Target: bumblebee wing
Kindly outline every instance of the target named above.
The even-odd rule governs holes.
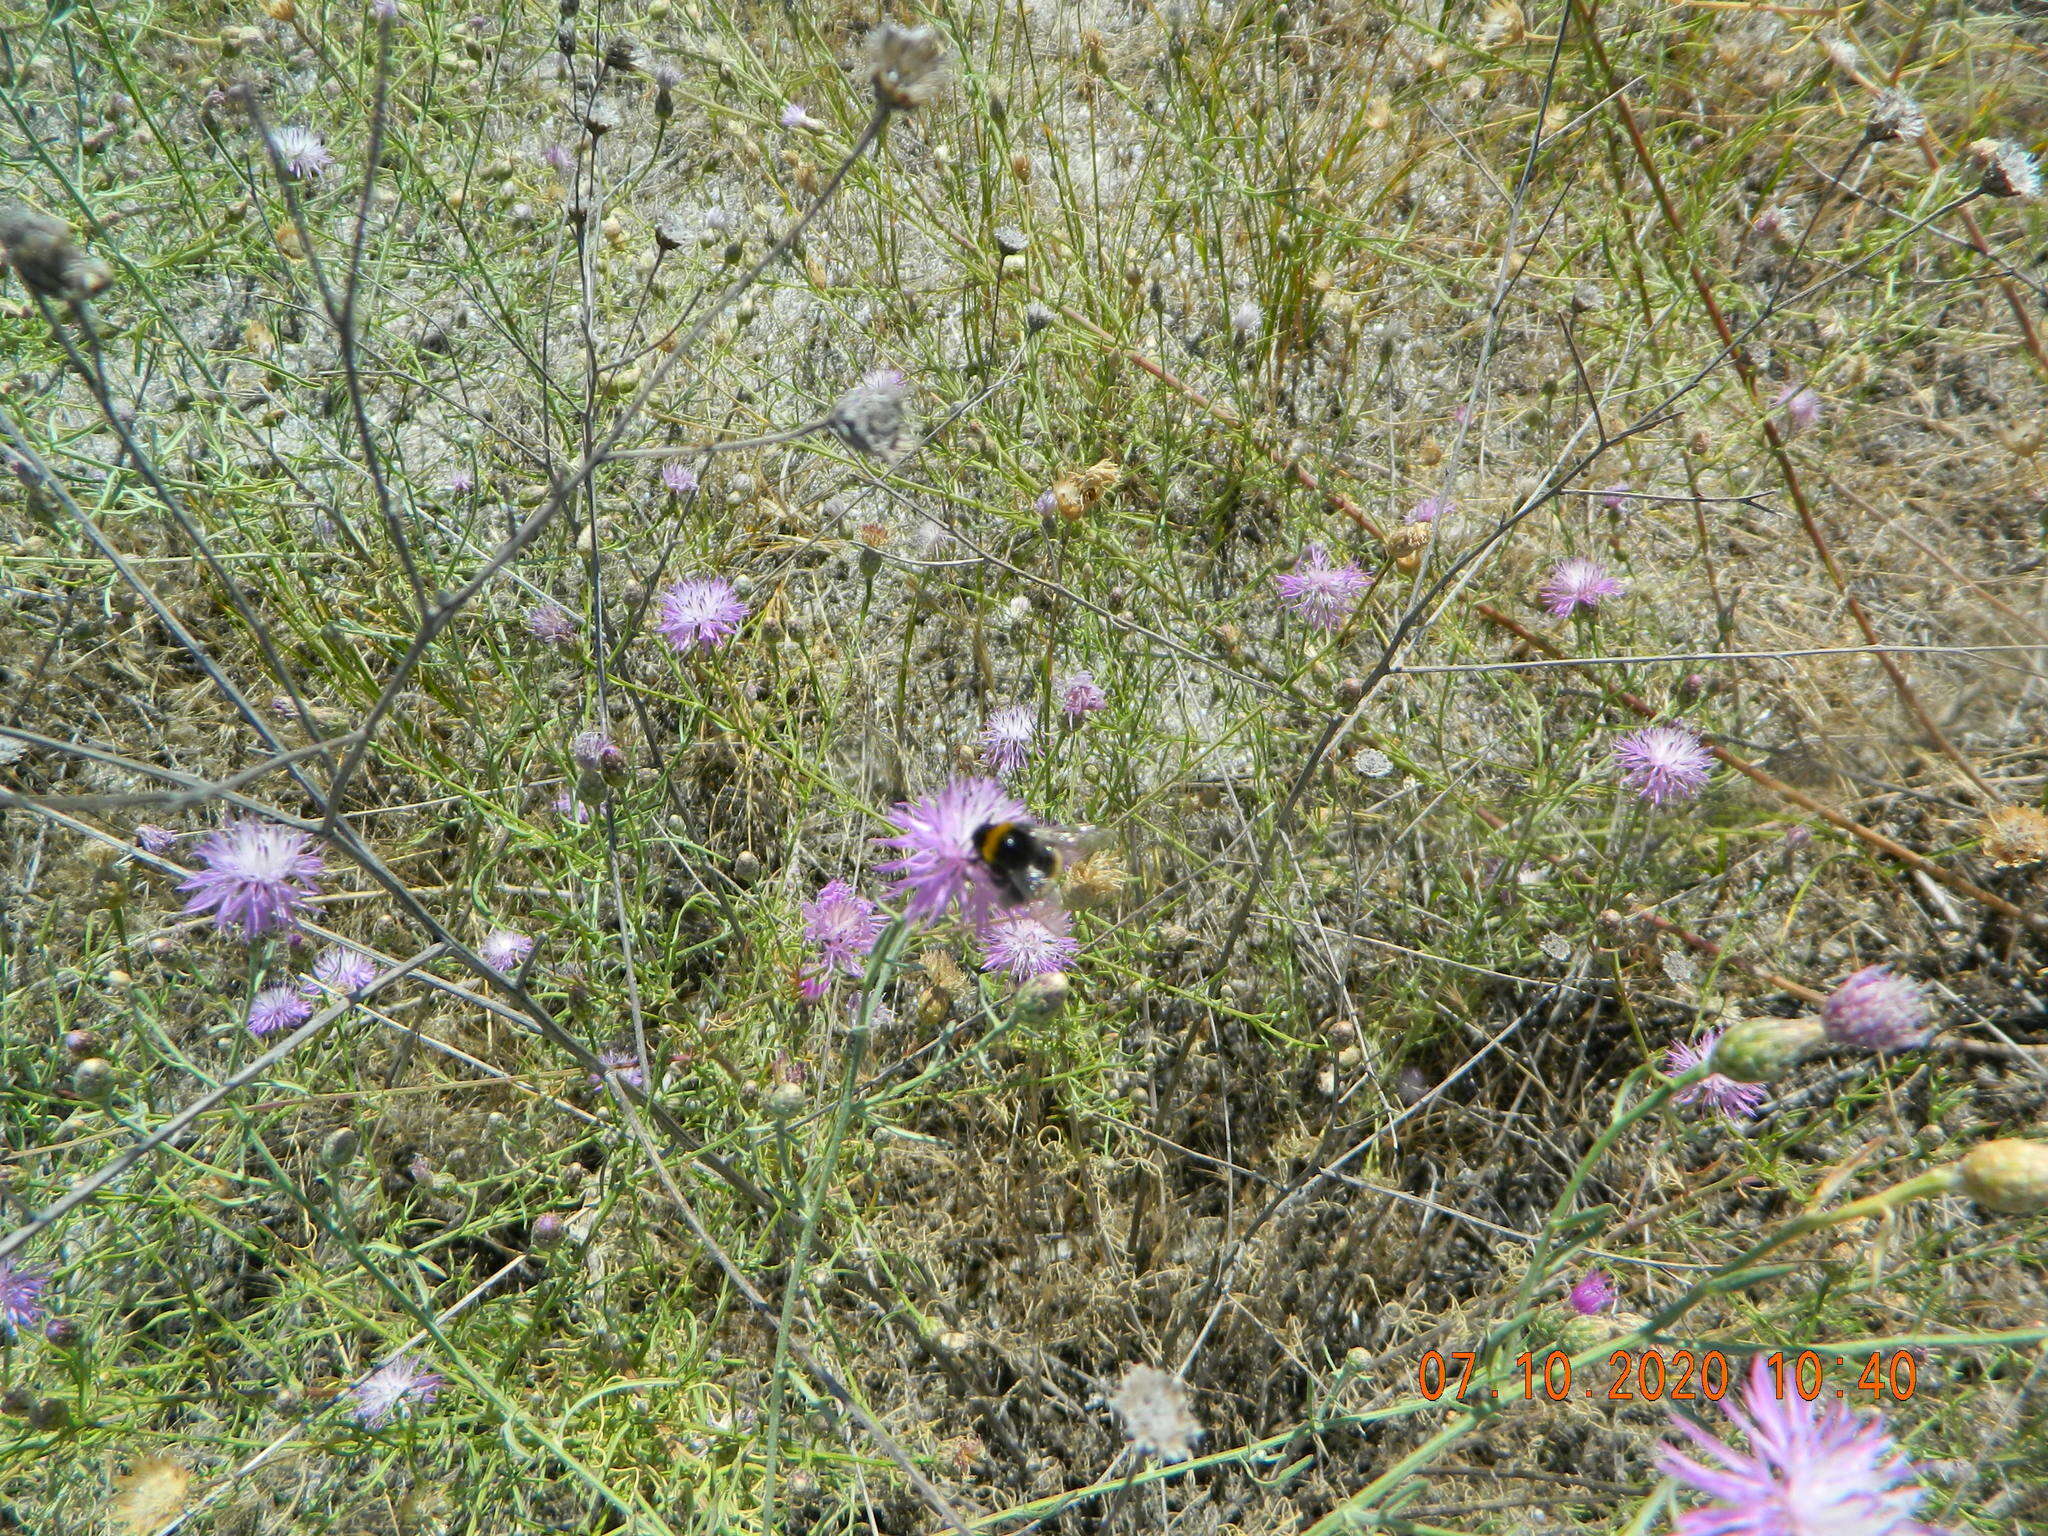
[[[1090,825],[1068,827],[1052,826],[1038,826],[1033,829],[1035,836],[1042,842],[1058,852],[1067,863],[1079,862],[1110,843],[1113,835],[1109,829]]]

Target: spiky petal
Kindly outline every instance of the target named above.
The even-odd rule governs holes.
[[[1547,611],[1557,617],[1569,616],[1579,609],[1594,610],[1606,599],[1623,595],[1626,589],[1599,562],[1588,559],[1576,558],[1563,561],[1553,568],[1541,586],[1539,597]]]
[[[996,914],[983,926],[984,971],[1005,970],[1022,979],[1067,971],[1078,953],[1078,942],[1071,937],[1069,916],[1057,903],[1042,901]]]
[[[212,913],[217,928],[239,927],[248,938],[293,925],[324,870],[323,859],[307,833],[251,819],[236,822],[204,839],[195,854],[203,867],[182,881],[179,888],[192,893],[183,910],[189,914]]]
[[[805,938],[819,947],[819,963],[827,970],[837,970],[849,976],[861,976],[865,959],[887,922],[874,903],[845,881],[834,879],[821,888],[813,900],[802,905]]]
[[[956,780],[936,793],[898,804],[888,815],[899,834],[879,841],[900,851],[900,857],[880,864],[879,869],[896,877],[893,893],[905,898],[906,915],[918,922],[937,921],[958,903],[967,919],[977,923],[996,905],[996,892],[974,847],[976,830],[985,824],[1027,818],[1026,807],[990,778]]]
[[[1926,1044],[1930,1009],[1919,985],[1881,965],[1873,965],[1854,972],[1821,1004],[1820,1019],[1829,1039],[1835,1043],[1875,1051],[1900,1051]]]
[[[716,576],[682,579],[663,589],[656,627],[679,653],[712,649],[728,641],[750,610],[729,581]]]
[[[1763,1084],[1741,1082],[1719,1073],[1709,1073],[1706,1077],[1676,1094],[1676,1101],[1683,1104],[1701,1103],[1732,1120],[1751,1118],[1769,1097],[1769,1089]],[[1664,1061],[1664,1070],[1668,1075],[1680,1076],[1709,1060],[1723,1031],[1715,1030],[1695,1041],[1676,1041],[1668,1048]]]
[[[1650,726],[1625,736],[1615,745],[1614,754],[1625,784],[1653,806],[1696,798],[1712,773],[1714,759],[1696,733],[1680,726]]]
[[[421,1408],[434,1402],[444,1382],[444,1377],[425,1369],[421,1362],[409,1354],[401,1354],[382,1365],[348,1390],[355,1403],[351,1416],[366,1427],[379,1427],[393,1417],[410,1418]]]
[[[1364,590],[1372,584],[1372,578],[1354,564],[1333,565],[1327,548],[1318,542],[1308,544],[1294,569],[1275,578],[1281,600],[1294,614],[1314,626],[1328,630],[1337,629],[1350,616]]]

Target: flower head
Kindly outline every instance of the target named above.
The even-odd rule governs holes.
[[[478,946],[478,957],[495,970],[508,973],[517,968],[531,952],[534,946],[534,939],[529,935],[511,929],[497,929],[488,934]]]
[[[1312,625],[1334,631],[1349,617],[1361,594],[1373,580],[1354,564],[1332,566],[1327,548],[1318,542],[1307,545],[1294,570],[1275,577],[1281,600],[1292,612]]]
[[[1604,1273],[1596,1269],[1591,1270],[1571,1287],[1567,1297],[1568,1304],[1578,1316],[1591,1316],[1611,1308],[1617,1300],[1617,1293],[1612,1283]]]
[[[827,970],[836,969],[852,977],[862,975],[864,958],[871,949],[886,923],[876,904],[843,880],[833,880],[820,889],[815,899],[802,905],[805,939],[820,946],[820,961]]]
[[[899,370],[884,368],[871,371],[833,405],[825,424],[843,442],[858,452],[885,460],[895,460],[914,445],[915,427],[906,404],[910,390],[906,378]]]
[[[577,798],[573,792],[565,789],[558,794],[552,803],[552,808],[557,815],[574,825],[588,824],[592,814],[589,806]]]
[[[550,600],[528,610],[526,620],[529,631],[535,638],[552,645],[568,645],[575,641],[578,631],[576,620],[564,606]]]
[[[615,775],[625,768],[625,755],[612,738],[601,730],[588,730],[579,733],[572,739],[570,747],[571,760],[580,771],[591,774]]]
[[[174,830],[159,825],[143,823],[136,826],[134,835],[137,845],[150,854],[160,856],[167,854],[176,846],[178,835]]]
[[[1866,142],[1873,143],[1901,140],[1911,143],[1924,137],[1928,126],[1924,112],[1909,94],[1897,88],[1889,88],[1879,92],[1866,119],[1864,134]]]
[[[1968,148],[1982,166],[1980,189],[1988,196],[2028,200],[2040,197],[2042,190],[2042,179],[2034,158],[2012,139],[1986,139],[1973,142]]]
[[[1774,409],[1781,412],[1783,420],[1782,432],[1787,439],[1810,429],[1817,423],[1822,412],[1822,398],[1809,385],[1787,385],[1773,401]]]
[[[1611,577],[1602,565],[1590,559],[1567,559],[1554,567],[1540,588],[1539,597],[1546,610],[1556,617],[1566,617],[1581,609],[1592,611],[1606,598],[1622,596],[1626,589],[1620,582]]]
[[[1605,510],[1614,513],[1626,512],[1632,489],[1626,482],[1618,482],[1598,494],[1598,501]]]
[[[1880,964],[1862,968],[1848,977],[1821,1005],[1819,1017],[1829,1039],[1835,1043],[1875,1051],[1899,1051],[1924,1045],[1928,1037],[1929,1007],[1919,985]]]
[[[240,927],[250,939],[274,928],[292,925],[325,868],[309,834],[251,819],[238,821],[204,839],[195,852],[203,867],[182,881],[179,888],[193,893],[183,909],[188,914],[212,912],[217,928]]]
[[[1205,1432],[1190,1410],[1187,1389],[1179,1379],[1150,1365],[1134,1364],[1127,1369],[1115,1392],[1107,1395],[1106,1403],[1117,1413],[1132,1444],[1167,1461],[1186,1460],[1194,1455],[1194,1443]]]
[[[941,79],[944,50],[939,34],[929,25],[906,27],[884,20],[869,33],[870,78],[879,105],[894,111],[908,111],[928,101]]]
[[[351,1415],[361,1425],[375,1428],[385,1423],[395,1414],[401,1418],[409,1418],[420,1408],[435,1402],[445,1378],[424,1369],[420,1361],[408,1354],[401,1354],[388,1361],[350,1388],[348,1394],[356,1400]]]
[[[1078,953],[1078,942],[1070,936],[1070,919],[1059,903],[1044,901],[995,913],[983,926],[981,934],[984,953],[983,970],[1005,970],[1021,979],[1067,971]]]
[[[14,1328],[31,1327],[48,1313],[41,1297],[50,1277],[48,1271],[38,1266],[16,1266],[11,1259],[0,1259],[0,1321]]]
[[[1106,707],[1106,698],[1089,671],[1081,670],[1069,675],[1059,683],[1062,710],[1071,722],[1077,723],[1086,716]]]
[[[888,815],[899,835],[878,841],[901,851],[901,856],[878,866],[897,877],[892,893],[906,898],[906,914],[915,921],[928,922],[941,918],[957,902],[970,920],[979,920],[994,905],[995,893],[975,848],[975,833],[988,823],[1025,818],[1028,810],[992,779],[957,780],[935,794],[899,804]]]
[[[280,985],[261,990],[253,998],[248,1011],[247,1026],[252,1035],[261,1038],[280,1031],[295,1029],[312,1015],[311,1002],[296,987]]]
[[[370,0],[369,13],[374,20],[380,21],[395,20],[398,15],[398,6],[395,0]]]
[[[812,116],[801,103],[789,102],[783,109],[780,115],[780,122],[782,127],[793,130],[802,129],[812,130],[821,129],[827,125]]]
[[[367,955],[336,945],[326,948],[316,960],[308,977],[301,981],[299,989],[302,995],[316,996],[322,989],[344,995],[357,992],[375,980],[380,970],[377,962]]]
[[[318,179],[332,166],[333,159],[318,132],[303,127],[287,125],[277,128],[270,134],[270,143],[286,173],[294,179]]]
[[[1404,515],[1404,524],[1431,524],[1440,517],[1453,511],[1455,505],[1451,498],[1432,496],[1421,500]]]
[[[710,650],[729,640],[750,610],[729,581],[716,576],[678,580],[662,590],[656,627],[679,653],[687,653],[693,649]]]
[[[1752,1117],[1770,1095],[1763,1084],[1740,1082],[1718,1073],[1709,1073],[1706,1077],[1676,1094],[1677,1101],[1684,1104],[1703,1103],[1732,1120]],[[1676,1041],[1668,1048],[1664,1062],[1664,1072],[1673,1076],[1682,1075],[1709,1060],[1722,1032],[1715,1030],[1695,1041]]]
[[[989,714],[979,738],[984,762],[999,775],[1007,776],[1021,769],[1030,756],[1037,731],[1036,713],[1029,705],[1016,704],[999,707]]]
[[[1749,1440],[1749,1451],[1738,1451],[1690,1420],[1674,1415],[1674,1426],[1718,1465],[1708,1464],[1667,1443],[1659,1452],[1658,1469],[1712,1498],[1713,1504],[1677,1516],[1677,1536],[1935,1536],[1912,1516],[1924,1497],[1912,1465],[1895,1447],[1881,1415],[1860,1415],[1839,1401],[1822,1408],[1791,1391],[1779,1392],[1761,1353],[1755,1358],[1742,1406],[1724,1403],[1724,1411]]]
[[[670,493],[677,496],[687,496],[699,488],[699,476],[693,467],[679,460],[672,460],[665,464],[660,473],[661,482]]]
[[[560,145],[550,145],[543,150],[540,157],[545,165],[561,175],[568,175],[574,169],[575,157],[570,150]]]
[[[1613,750],[1625,784],[1654,806],[1695,798],[1704,787],[1713,769],[1713,759],[1698,735],[1686,728],[1669,725],[1646,727],[1621,738]]]
[[[1263,312],[1257,302],[1247,299],[1234,306],[1230,312],[1229,321],[1232,333],[1241,342],[1249,339],[1262,329],[1264,320]]]
[[[615,1073],[625,1085],[644,1092],[646,1087],[646,1076],[637,1054],[630,1047],[618,1046],[599,1052],[597,1058],[601,1065]],[[593,1074],[592,1079],[594,1084],[601,1086],[603,1081],[601,1076]]]
[[[474,476],[469,470],[457,468],[449,477],[448,488],[451,494],[466,494],[474,488]]]

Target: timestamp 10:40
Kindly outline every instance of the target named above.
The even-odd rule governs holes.
[[[1579,1396],[1617,1401],[1722,1400],[1731,1385],[1731,1367],[1724,1352],[1650,1349],[1613,1351],[1608,1360],[1604,1380],[1579,1384]],[[1780,1350],[1763,1357],[1766,1391],[1773,1390],[1781,1401],[1793,1395],[1810,1402],[1826,1392],[1829,1367],[1845,1368],[1853,1363],[1848,1357],[1805,1350],[1791,1356]],[[1900,1400],[1913,1397],[1917,1380],[1917,1360],[1911,1351],[1900,1349],[1891,1352],[1871,1351],[1852,1387],[1834,1387],[1831,1396],[1840,1399],[1851,1389]],[[1449,1392],[1462,1402],[1474,1393],[1475,1352],[1429,1350],[1418,1363],[1418,1391],[1433,1402]],[[1523,1374],[1523,1400],[1563,1401],[1574,1394],[1574,1371],[1571,1356],[1555,1349],[1543,1357],[1527,1352],[1516,1358]],[[1499,1388],[1481,1384],[1476,1396],[1499,1398]]]

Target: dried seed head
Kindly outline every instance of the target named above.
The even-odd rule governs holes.
[[[890,111],[909,111],[929,100],[940,80],[944,49],[937,31],[929,26],[905,27],[884,20],[868,36],[870,75],[878,104]]]
[[[1925,114],[1912,97],[1902,90],[1891,88],[1879,93],[1866,120],[1864,135],[1866,143],[1877,143],[1900,140],[1910,143],[1923,138],[1928,128]]]
[[[2041,196],[2042,180],[2033,157],[2013,140],[1984,138],[1973,142],[1968,148],[1982,166],[1981,192],[1989,196],[2030,200]]]
[[[594,137],[600,137],[605,133],[618,127],[622,120],[620,111],[616,104],[608,100],[600,99],[591,103],[584,116],[584,127]]]
[[[637,73],[647,67],[651,61],[648,51],[638,40],[627,34],[617,34],[607,42],[603,56],[604,65],[609,69],[624,73]]]
[[[827,428],[854,450],[888,461],[898,458],[914,445],[915,427],[906,405],[909,385],[901,373],[892,369],[877,369],[867,374],[860,383],[841,397],[827,417]]]
[[[1193,1444],[1204,1431],[1189,1409],[1186,1385],[1170,1374],[1149,1365],[1135,1364],[1127,1369],[1116,1391],[1106,1397],[1107,1404],[1118,1414],[1132,1443],[1169,1461],[1186,1460],[1194,1454]]]
[[[26,286],[33,292],[56,298],[82,298],[94,296],[110,285],[113,275],[106,263],[78,249],[65,222],[17,203],[0,210],[0,246]]]
[[[1989,813],[1980,824],[1981,850],[1998,867],[2017,867],[2048,860],[2048,816],[2033,806],[2002,806]]]
[[[1433,535],[1433,522],[1411,522],[1397,525],[1386,533],[1383,540],[1383,546],[1388,557],[1397,561],[1418,555],[1430,542]]]
[[[656,245],[663,252],[674,250],[686,244],[689,239],[689,227],[684,217],[679,210],[671,209],[661,214],[656,220],[653,232]]]

